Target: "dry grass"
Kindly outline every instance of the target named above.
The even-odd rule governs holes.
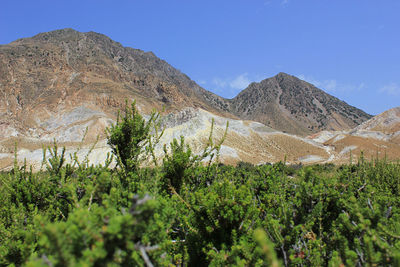
[[[335,152],[339,154],[344,148],[351,146],[358,146],[353,150],[351,150],[351,154],[354,158],[358,158],[361,154],[363,152],[365,159],[372,159],[377,157],[381,158],[386,157],[391,160],[396,160],[400,158],[400,145],[392,142],[388,142],[370,138],[366,138],[355,136],[348,136],[338,141],[333,143],[333,139],[328,141],[325,143],[335,147]],[[346,153],[338,158],[337,162],[348,162],[350,155],[350,153]]]

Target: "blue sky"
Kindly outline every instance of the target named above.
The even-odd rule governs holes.
[[[400,104],[400,0],[216,0],[212,1],[172,0],[147,1],[61,0],[3,0],[0,12],[0,44],[5,44],[22,37],[29,37],[41,32],[64,28],[73,28],[80,31],[93,31],[105,34],[124,45],[152,52],[186,74],[206,89],[228,98],[233,97],[252,81],[259,81],[281,72],[285,72],[309,81],[331,94],[372,114],[377,114]]]

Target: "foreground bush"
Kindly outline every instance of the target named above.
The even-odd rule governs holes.
[[[399,193],[400,164],[379,161],[336,167],[322,172],[320,166],[309,166],[298,169],[294,176],[286,176],[286,168],[283,164],[236,167],[212,165],[208,167],[196,166],[185,178],[179,193],[165,194],[163,179],[169,179],[170,173],[160,168],[138,170],[139,186],[143,192],[135,192],[134,188],[122,186],[120,172],[102,167],[91,167],[75,171],[73,175],[62,179],[51,172],[31,173],[23,168],[1,175],[0,194],[0,264],[4,266],[9,264],[37,266],[46,265],[60,266],[139,265],[181,265],[185,266],[224,265],[257,266],[268,265],[345,266],[397,266],[400,262],[400,200]],[[387,181],[387,176],[394,177]]]
[[[400,266],[400,164],[381,161],[366,162],[361,158],[359,163],[340,166],[324,165],[289,167],[282,163],[259,166],[242,163],[236,167],[213,164],[204,165],[199,162],[213,153],[217,156],[220,142],[215,145],[211,141],[203,157],[194,156],[182,137],[179,143],[176,139],[165,153],[162,167],[141,168],[134,152],[130,162],[128,154],[121,155],[117,145],[114,153],[121,163],[117,169],[111,169],[107,166],[92,167],[87,164],[66,164],[63,152],[56,147],[52,148],[52,155],[47,161],[47,170],[34,174],[25,166],[15,166],[11,172],[0,174],[0,266],[16,265],[41,266],[231,266]],[[151,148],[144,146],[141,150],[151,152]]]

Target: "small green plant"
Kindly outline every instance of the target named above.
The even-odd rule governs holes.
[[[214,158],[218,161],[219,153],[220,148],[226,137],[229,124],[227,123],[224,135],[218,143],[214,144],[213,138],[214,124],[214,120],[212,120],[209,138],[207,143],[203,151],[200,155],[195,155],[188,144],[186,144],[183,136],[180,137],[180,141],[174,138],[170,145],[170,154],[168,151],[166,144],[164,144],[164,154],[162,170],[163,170],[164,176],[161,182],[162,188],[164,192],[173,192],[179,193],[183,184],[189,182],[190,176],[193,172],[193,169],[199,166],[203,160],[208,159],[208,167],[209,169]]]
[[[175,138],[170,144],[171,154],[168,153],[166,145],[164,145],[164,150],[165,156],[163,160],[163,168],[164,176],[161,182],[163,191],[169,192],[170,190],[174,190],[179,193],[185,178],[191,172],[191,168],[197,163],[198,157],[193,155],[191,150],[188,144],[185,144],[183,135],[181,137],[179,143]]]
[[[61,152],[60,154],[58,150],[58,146],[55,139],[54,142],[53,148],[48,147],[44,149],[43,154],[43,161],[45,164],[48,172],[55,175],[60,175],[61,171],[66,159],[65,158],[65,147],[62,148]],[[46,159],[46,154],[47,150],[48,150],[51,156],[50,158]]]
[[[129,106],[127,100],[124,115],[121,117],[119,112],[118,114],[116,123],[106,130],[108,138],[108,143],[117,159],[117,165],[123,169],[125,173],[137,171],[141,163],[150,155],[153,157],[155,163],[154,147],[159,141],[164,131],[160,131],[160,114],[154,111],[151,113],[150,118],[146,121],[138,111],[135,105],[135,101]]]

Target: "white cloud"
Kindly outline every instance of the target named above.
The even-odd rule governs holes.
[[[215,92],[216,92],[225,97],[233,97],[237,95],[240,91],[244,89],[252,82],[262,80],[256,75],[252,75],[250,78],[248,73],[243,73],[236,76],[237,77],[221,78],[217,77],[213,79],[211,83],[215,86]]]
[[[212,82],[217,87],[222,89],[223,88],[229,88],[237,90],[241,90],[246,88],[252,81],[248,78],[248,73],[244,73],[232,78],[227,78],[223,79],[219,78],[214,78]]]
[[[202,85],[204,85],[208,83],[204,80],[199,80],[198,83]]]
[[[264,2],[264,6],[268,6],[267,5],[271,4],[272,1],[270,0],[265,0]]]
[[[348,92],[359,91],[365,87],[365,83],[360,83],[359,85],[347,84],[343,84],[334,79],[322,80],[317,80],[312,77],[313,76],[308,76],[301,74],[297,76],[300,79],[308,82],[319,88],[331,93],[336,92]]]
[[[327,91],[330,91],[335,92],[337,87],[337,84],[336,80],[329,80],[325,81],[324,87],[325,87]]]
[[[303,74],[299,74],[301,75],[297,75],[298,78],[305,81],[310,83],[319,88],[320,88],[334,92],[336,88],[337,84],[336,80],[329,80],[321,81],[317,80],[310,76],[307,76]],[[325,87],[327,88],[324,88]]]
[[[231,88],[236,89],[245,89],[251,82],[247,76],[249,75],[247,73],[243,73],[232,80],[229,84]]]
[[[226,87],[227,83],[228,84],[225,80],[218,78],[214,78],[212,82],[213,82],[213,85],[214,83],[217,87],[222,88]]]
[[[385,93],[392,96],[396,96],[400,95],[400,86],[398,84],[394,83],[389,83],[391,84],[386,85],[379,89],[379,90],[381,93]]]

